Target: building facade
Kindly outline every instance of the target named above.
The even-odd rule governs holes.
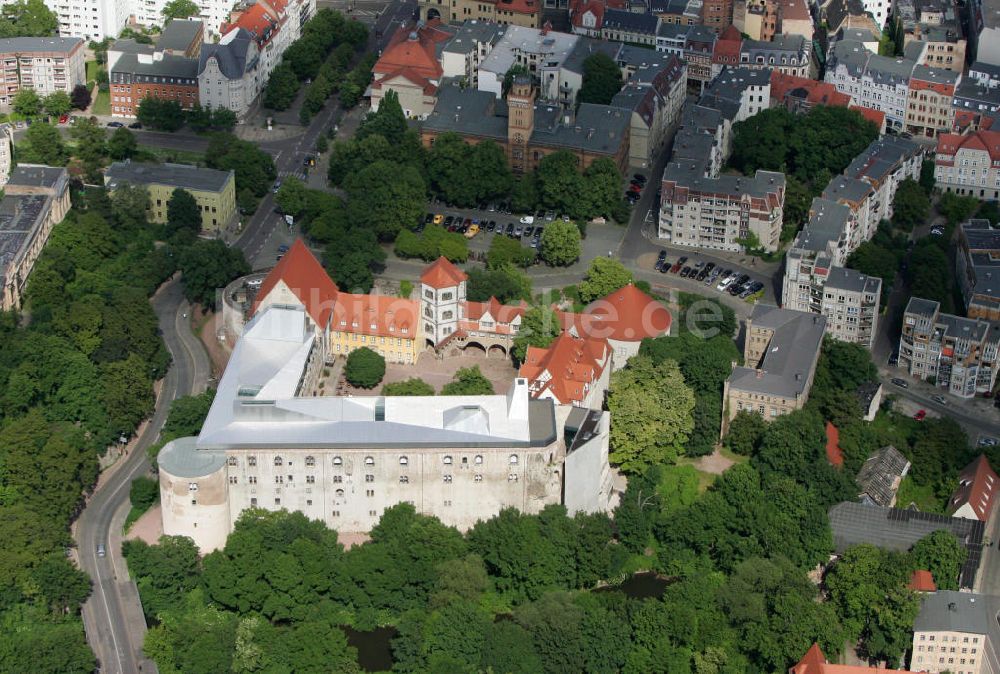
[[[953,100],[961,78],[961,72],[916,65],[910,78],[908,99],[904,124],[907,131],[913,135],[929,138],[936,138],[938,134],[951,132],[954,122],[955,111],[953,105]]]
[[[173,20],[166,27],[155,45],[140,44],[130,39],[117,41],[108,48],[108,63],[112,116],[131,118],[136,116],[141,100],[147,97],[177,102],[185,109],[191,109],[199,100],[198,82],[199,54],[203,43],[204,27],[202,21],[186,20]]]
[[[45,245],[54,225],[63,220],[70,207],[69,177],[65,168],[24,164],[13,170],[4,188],[4,196],[0,204],[0,311],[20,310],[24,290],[34,264]]]
[[[921,64],[927,66],[949,70],[961,73],[965,65],[967,43],[959,13],[959,8],[950,0],[896,0],[894,11],[896,20],[900,22],[904,35],[904,46],[912,41],[926,42],[926,49]]]
[[[216,232],[231,224],[236,216],[236,194],[234,171],[222,171],[179,164],[161,164],[139,163],[127,161],[113,163],[105,172],[105,185],[112,192],[123,184],[145,187],[149,191],[150,203],[148,215],[152,222],[166,223],[169,202],[175,189],[184,189],[194,197],[201,213],[203,232]]]
[[[935,177],[937,186],[943,190],[987,200],[994,200],[1000,197],[1000,131],[988,131],[982,130],[967,135],[947,134],[940,134],[935,155]]]
[[[130,0],[81,0],[77,3],[66,0],[45,0],[45,4],[57,17],[59,24],[59,35],[63,37],[79,38],[86,42],[91,40],[100,41],[108,37],[117,38],[134,12],[134,3]]]
[[[911,297],[904,313],[899,352],[899,366],[915,378],[930,382],[959,398],[972,398],[978,393],[992,391],[996,383],[998,366],[997,358],[1000,347],[1000,324],[942,313],[938,302]]]
[[[912,670],[934,674],[949,672],[956,674],[991,674],[1000,670],[1000,662],[996,650],[1000,637],[996,617],[1000,609],[1000,598],[966,592],[940,590],[922,596],[920,610],[914,622],[911,662]]]
[[[266,84],[261,65],[259,48],[248,31],[240,29],[228,32],[217,44],[206,44],[201,49],[198,68],[198,92],[202,107],[225,108],[234,112],[239,120],[244,120]]]
[[[2,84],[0,88],[0,106],[10,106],[15,95],[22,89],[32,89],[41,97],[59,91],[71,94],[74,86],[85,83],[85,43],[80,38],[18,37],[0,39],[0,61],[3,65]]]
[[[956,273],[964,302],[966,314],[969,318],[1000,321],[1000,229],[993,228],[989,220],[973,219],[961,225],[956,253]]]

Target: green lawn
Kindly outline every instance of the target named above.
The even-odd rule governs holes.
[[[106,91],[99,91],[93,102],[91,112],[94,115],[99,115],[108,116],[111,114],[110,99],[110,92]]]
[[[153,161],[197,165],[205,165],[205,156],[201,153],[190,151],[141,145],[135,159],[139,161]]]
[[[921,487],[915,485],[911,477],[907,476],[901,483],[897,493],[896,508],[906,508],[912,503],[916,504],[921,512],[942,513],[944,504],[934,493],[933,485],[928,485]]]
[[[86,64],[86,81],[96,81],[98,72],[101,66],[95,61],[87,61]]]

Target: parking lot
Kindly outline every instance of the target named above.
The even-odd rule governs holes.
[[[732,296],[747,299],[765,292],[765,280],[755,278],[739,269],[729,268],[718,262],[700,260],[694,255],[677,255],[661,248],[656,258],[650,256],[646,259],[639,258],[640,266],[650,266],[653,270],[665,275],[686,279],[690,282],[698,283],[716,292],[727,292]]]

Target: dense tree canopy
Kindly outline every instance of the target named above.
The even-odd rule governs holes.
[[[478,366],[457,369],[452,381],[444,385],[441,391],[441,395],[490,395],[494,393],[493,385],[487,377],[482,374]]]
[[[539,251],[540,258],[552,266],[567,266],[573,263],[581,256],[581,238],[579,228],[572,222],[556,221],[546,227],[540,240]]]
[[[196,234],[202,229],[202,217],[201,210],[194,196],[188,191],[182,188],[175,188],[167,204],[167,224],[169,229],[173,231],[184,230]]]
[[[616,259],[611,258],[597,257],[592,260],[583,282],[578,285],[581,302],[588,303],[597,299],[602,298],[627,285],[633,281],[632,273],[620,262]]]
[[[46,6],[43,0],[16,0],[4,4],[0,16],[0,38],[25,37],[44,37],[56,35],[58,29],[58,16]]]
[[[168,23],[171,19],[186,19],[190,17],[197,17],[201,11],[196,3],[191,0],[171,0],[165,4],[162,12],[164,23]]]
[[[434,395],[435,391],[433,387],[422,379],[415,377],[400,381],[388,383],[383,386],[382,394],[388,396],[427,396]]]
[[[577,95],[577,103],[590,103],[608,105],[621,88],[622,84],[621,70],[615,60],[603,51],[599,51],[586,58],[583,62],[583,68],[582,85]]]
[[[354,350],[348,355],[344,369],[344,376],[351,385],[363,388],[370,389],[377,385],[382,379],[385,373],[385,360],[380,354],[366,347],[362,347]]]
[[[930,210],[930,199],[918,182],[908,178],[902,181],[897,188],[893,203],[893,212],[892,221],[893,225],[907,232],[925,221]]]

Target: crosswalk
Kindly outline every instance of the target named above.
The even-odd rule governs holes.
[[[295,177],[301,180],[305,181],[307,178],[305,171],[300,169],[301,170],[291,170],[279,171],[279,176],[283,178],[286,177]]]

